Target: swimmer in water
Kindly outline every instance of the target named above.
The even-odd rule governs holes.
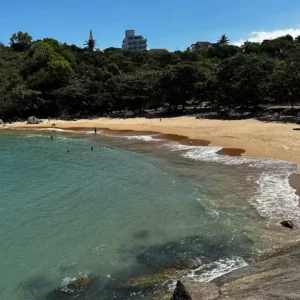
[[[91,146],[91,151],[93,151],[93,146]]]
[[[53,136],[51,134],[51,140],[53,140]]]

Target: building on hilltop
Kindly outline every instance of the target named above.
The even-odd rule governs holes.
[[[136,51],[140,51],[147,50],[147,39],[140,35],[135,35],[135,30],[126,30],[125,33],[125,37],[123,40],[122,46],[122,50]]]
[[[154,49],[150,49],[149,48],[148,53],[153,54],[159,54],[168,53],[168,50],[167,49],[163,49],[153,48]]]
[[[208,42],[196,42],[196,43],[191,45],[190,48],[191,51],[193,51],[201,49],[208,49],[212,47],[213,45],[212,43]]]

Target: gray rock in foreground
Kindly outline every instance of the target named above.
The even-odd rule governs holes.
[[[32,116],[28,118],[27,124],[38,124],[43,122],[43,121],[39,119],[34,116]]]
[[[216,285],[209,283],[204,283],[194,282],[189,280],[186,280],[182,281],[178,281],[172,297],[171,300],[192,300],[196,299],[207,300],[211,300],[216,299],[219,295],[219,289]]]
[[[201,283],[186,281],[182,281],[179,291],[187,291],[191,298],[178,298],[181,294],[176,292],[176,287],[172,300],[211,300],[215,299],[240,300],[271,300],[275,299],[286,300],[300,300],[300,245],[299,245],[263,259],[248,266],[225,275],[216,279],[210,283]]]

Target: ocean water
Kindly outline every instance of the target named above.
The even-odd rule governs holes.
[[[65,282],[91,274],[96,275],[97,281],[88,293],[75,299],[144,299],[156,292],[151,289],[133,286],[127,283],[133,278],[161,272],[192,260],[206,263],[185,274],[197,281],[209,281],[220,275],[245,265],[247,261],[265,249],[291,240],[295,241],[295,237],[272,225],[284,218],[299,219],[298,197],[288,183],[288,176],[297,169],[296,165],[281,161],[222,156],[217,154],[218,147],[187,146],[177,142],[161,139],[158,134],[120,136],[105,132],[95,135],[90,132],[36,131],[29,132],[1,131],[0,136],[0,162],[1,166],[0,187],[0,299],[37,299],[68,299],[50,292]]]

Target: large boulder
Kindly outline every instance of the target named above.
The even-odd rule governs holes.
[[[43,122],[43,121],[39,119],[34,116],[32,116],[28,118],[27,124],[38,124]]]

